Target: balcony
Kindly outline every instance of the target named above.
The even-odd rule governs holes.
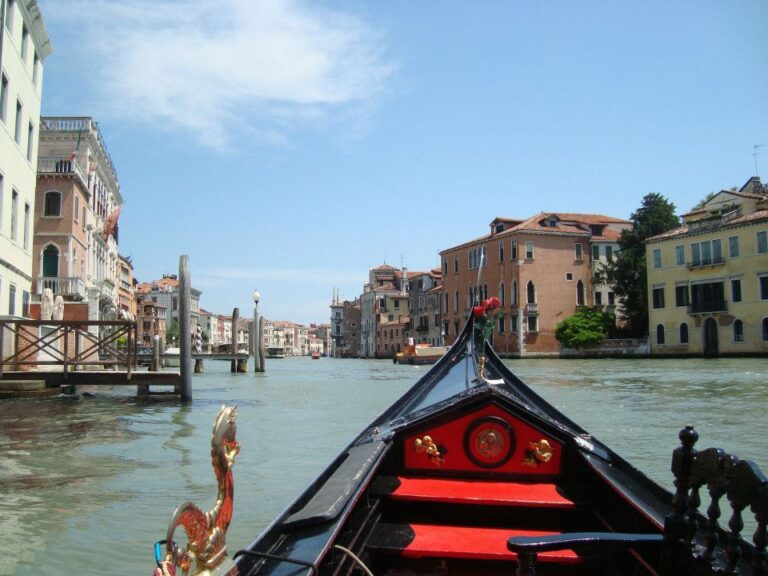
[[[538,303],[527,303],[526,306],[526,314],[531,315],[537,315],[539,314],[538,307]]]
[[[44,289],[51,289],[54,295],[61,295],[69,298],[73,300],[82,300],[86,298],[86,288],[83,280],[76,277],[38,277],[36,283],[36,294],[42,294]]]
[[[694,303],[688,306],[688,314],[701,314],[717,312],[723,312],[727,311],[727,302],[724,300],[714,300],[710,301],[706,301]]]
[[[690,270],[698,268],[711,267],[717,266],[725,264],[725,258],[721,256],[716,257],[703,259],[693,260],[687,264],[687,269]]]
[[[85,171],[76,157],[75,158],[63,156],[56,156],[52,157],[38,157],[38,173],[42,175],[67,175],[76,177],[84,187],[88,188],[88,179]]]

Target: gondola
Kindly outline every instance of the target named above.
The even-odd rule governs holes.
[[[407,392],[351,442],[312,484],[248,546],[223,562],[217,570],[229,575],[356,575],[397,576],[444,575],[643,575],[766,574],[766,520],[768,516],[768,482],[755,464],[715,449],[697,450],[697,432],[689,425],[670,441],[671,467],[676,479],[674,494],[657,484],[531,390],[503,364],[487,341],[486,328],[494,322],[494,301],[478,306],[450,350]],[[168,566],[179,553],[170,529],[167,542],[157,548],[158,567],[164,554]],[[744,516],[753,514],[757,528],[752,542],[742,534]],[[704,511],[699,510],[702,498],[714,502]]]

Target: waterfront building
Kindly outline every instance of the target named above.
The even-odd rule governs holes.
[[[375,319],[376,338],[375,343],[375,358],[392,358],[397,352],[401,352],[408,343],[408,332],[411,320],[408,309],[409,294],[397,293],[383,293],[381,297],[376,299],[377,309]]]
[[[148,294],[153,301],[162,305],[166,311],[166,324],[169,328],[178,322],[179,306],[179,283],[177,274],[164,274],[161,279],[139,284],[136,288],[136,292],[144,295]],[[201,291],[190,286],[190,326],[194,331],[199,320]],[[226,341],[231,343],[231,339]]]
[[[361,311],[360,299],[352,301],[346,300],[342,302],[336,300],[331,306],[331,315],[330,336],[331,340],[330,355],[335,357],[356,358],[360,356],[360,333]]]
[[[419,273],[410,279],[409,304],[409,309],[411,320],[408,336],[413,338],[414,343],[426,343],[433,346],[443,345],[443,325],[441,317],[441,295],[442,291],[441,272],[439,268],[427,272]]]
[[[152,346],[156,335],[164,342],[167,327],[166,322],[166,311],[165,307],[152,299],[151,295],[140,293],[136,295],[137,342],[141,345],[148,347]]]
[[[43,61],[53,51],[38,4],[33,0],[0,2],[0,117],[0,232],[0,316],[28,316],[33,283],[33,262],[35,258],[32,241],[34,217],[36,209],[36,180],[41,99],[43,84]]]
[[[499,297],[501,314],[492,336],[494,348],[502,354],[514,356],[539,355],[558,355],[560,348],[554,334],[556,324],[574,313],[579,306],[600,306],[616,304],[611,288],[598,282],[595,275],[605,258],[612,258],[617,251],[621,231],[632,227],[629,221],[604,215],[544,212],[525,219],[497,218],[490,223],[490,233],[475,239],[441,251],[443,285],[441,294],[442,322],[447,344],[453,343],[474,303],[495,296]]]
[[[137,315],[137,305],[135,295],[135,290],[137,283],[134,276],[134,269],[130,259],[118,254],[118,275],[119,279],[118,290],[118,306],[124,318],[136,319]]]
[[[40,126],[33,253],[34,299],[39,300],[44,289],[48,288],[68,301],[87,301],[88,320],[105,320],[115,318],[120,307],[120,285],[121,267],[118,263],[119,217],[123,201],[118,176],[97,123],[91,117],[42,117]]]
[[[331,324],[317,324],[311,323],[308,329],[308,336],[310,344],[310,352],[318,351],[322,354],[328,354],[331,348]],[[316,341],[320,341],[320,350],[313,350],[313,344],[316,348],[317,344]]]
[[[646,240],[646,254],[648,275],[649,337],[652,355],[735,355],[768,354],[768,187],[753,176],[737,191],[721,191],[684,216],[682,226]]]
[[[264,344],[265,348],[283,348],[286,355],[292,356],[309,355],[309,332],[307,327],[303,325],[288,321],[271,321],[265,319],[264,336]]]
[[[201,330],[202,346],[204,351],[209,352],[215,349],[216,344],[214,335],[218,332],[218,320],[216,315],[200,307],[198,319]]]

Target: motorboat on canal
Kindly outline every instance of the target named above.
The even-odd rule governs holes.
[[[403,352],[397,352],[393,358],[393,363],[400,364],[427,365],[436,363],[447,351],[449,347],[441,346],[431,346],[428,344],[411,344],[406,346]]]
[[[766,521],[768,517],[768,481],[754,463],[731,456],[718,449],[697,450],[697,432],[689,425],[669,444],[676,489],[674,494],[656,483],[539,396],[503,364],[486,340],[486,328],[493,318],[487,307],[470,320],[449,351],[404,395],[360,433],[286,510],[244,549],[235,552],[217,567],[227,575],[370,575],[383,576],[452,575],[641,575],[766,574]],[[222,545],[213,537],[181,552],[173,541],[173,527],[184,524],[176,513],[165,542],[157,545],[158,569],[195,558],[205,569],[223,557]],[[757,525],[753,544],[741,535],[743,511],[752,509]],[[698,510],[703,490],[708,490],[713,503],[704,513]],[[719,525],[720,507],[728,510],[723,525]],[[231,510],[231,491],[221,510]]]
[[[274,359],[285,358],[286,354],[284,347],[268,347],[266,351],[266,357]]]

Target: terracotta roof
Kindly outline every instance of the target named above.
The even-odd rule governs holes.
[[[618,241],[621,237],[621,232],[614,230],[606,228],[601,235],[592,235],[591,240],[594,241]]]
[[[768,210],[760,210],[755,212],[735,218],[724,223],[715,228],[706,227],[701,229],[693,228],[687,225],[682,226],[658,235],[648,238],[646,242],[661,240],[698,232],[704,233],[711,232],[721,229],[725,229],[765,219],[768,220]]]

